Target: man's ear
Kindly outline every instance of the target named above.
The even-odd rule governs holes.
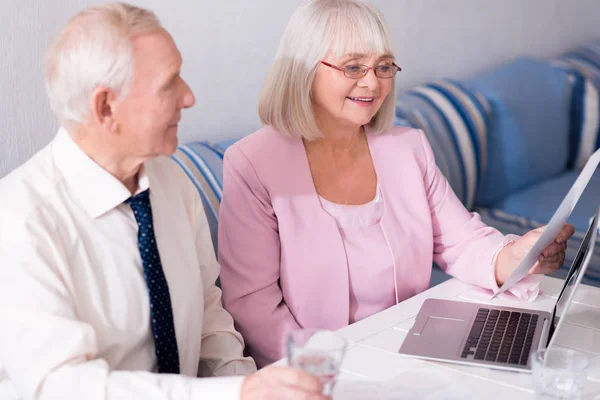
[[[112,89],[105,87],[97,87],[92,94],[90,107],[91,111],[91,120],[96,124],[104,127],[108,131],[114,133],[118,133],[118,125],[115,119],[114,113],[114,109],[116,102],[116,97]]]

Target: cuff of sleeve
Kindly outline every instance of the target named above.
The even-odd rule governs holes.
[[[528,303],[534,301],[537,297],[539,293],[539,280],[538,280],[531,276],[526,276],[510,288],[498,296],[499,299],[506,302],[521,303],[525,302]],[[503,248],[516,241],[521,237],[517,235],[510,234],[505,236],[502,246],[496,251],[492,260],[492,290],[495,294],[499,289],[495,277],[495,273],[494,269],[498,255]]]
[[[233,377],[224,377],[202,378],[195,379],[191,388],[190,399],[203,399],[210,400],[214,399],[225,400],[241,400],[241,389],[245,376],[235,376]]]
[[[496,262],[500,252],[508,245],[517,241],[521,237],[517,235],[509,234],[504,236],[503,243],[494,254],[492,258],[490,266],[491,268],[491,283],[490,288],[495,294],[499,289],[496,281],[495,268]]]

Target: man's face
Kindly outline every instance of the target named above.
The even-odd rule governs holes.
[[[182,109],[192,107],[195,102],[194,96],[186,82],[180,76],[182,58],[171,36],[163,28],[153,32],[136,36],[132,40],[134,63],[134,77],[129,90],[125,97],[118,102],[113,112],[122,141],[123,151],[130,155],[142,158],[152,158],[163,155],[167,156],[174,153],[178,145],[177,132]]]

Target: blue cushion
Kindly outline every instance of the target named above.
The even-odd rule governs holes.
[[[438,266],[434,264],[432,268],[432,270],[430,280],[430,284],[429,286],[430,288],[446,281],[452,278],[453,277],[447,274]]]
[[[398,96],[396,104],[396,124],[410,126],[421,129],[425,132],[432,147],[438,166],[454,191],[467,208],[472,208],[481,180],[486,168],[488,115],[490,107],[480,94],[455,81],[444,80],[420,86]]]
[[[492,205],[493,208],[502,210],[508,214],[526,217],[544,224],[548,222],[573,184],[578,175],[578,171],[569,171],[549,180],[534,185],[524,190],[518,192]],[[586,231],[590,221],[600,202],[600,169],[593,176],[578,202],[569,219],[569,223],[575,226],[577,231]]]
[[[547,62],[530,58],[521,58],[468,81],[468,85],[484,95],[492,107],[488,132],[487,148],[488,152],[486,173],[476,203],[483,206],[489,206],[514,192],[534,183],[557,175],[565,170],[568,162],[569,125],[571,84],[568,75],[563,71],[554,67]]]

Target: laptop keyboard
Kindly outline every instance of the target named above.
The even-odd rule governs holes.
[[[538,318],[536,314],[480,308],[474,322],[460,358],[466,358],[471,354],[475,360],[482,360],[508,364],[527,365],[537,323]]]

